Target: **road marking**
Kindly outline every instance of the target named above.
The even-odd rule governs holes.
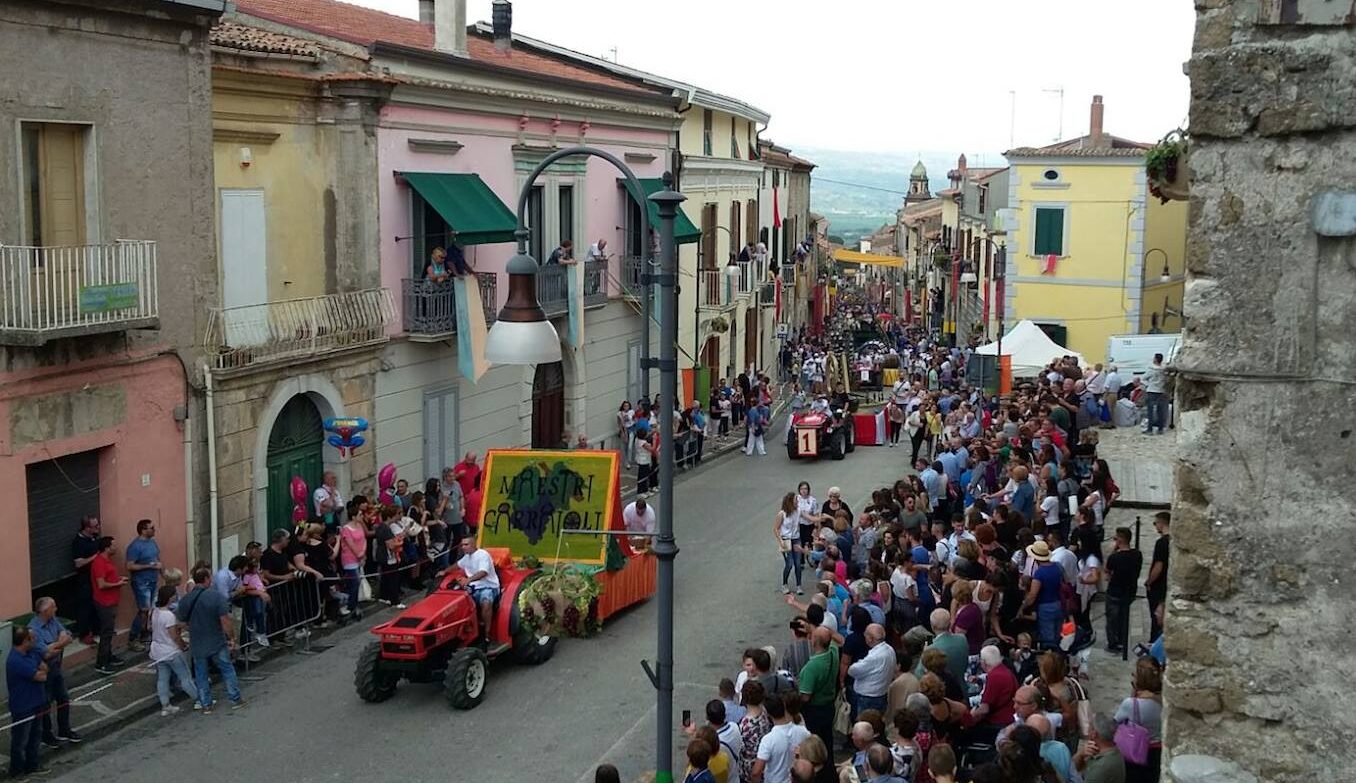
[[[113,710],[107,706],[101,701],[93,701],[89,702],[82,702],[82,706],[87,706],[100,715],[106,717],[113,715]]]
[[[657,705],[652,705],[630,728],[619,737],[615,743],[580,775],[576,783],[589,783],[593,780],[596,767],[605,761],[615,753],[630,742],[633,736],[657,711]]]

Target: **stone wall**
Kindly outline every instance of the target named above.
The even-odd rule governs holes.
[[[1344,573],[1356,554],[1349,528],[1356,488],[1348,479],[1354,451],[1350,407],[1356,370],[1356,202],[1356,43],[1352,2],[1197,0],[1198,19],[1191,63],[1191,194],[1185,331],[1177,389],[1182,457],[1177,469],[1166,640],[1169,663],[1166,680],[1168,768],[1179,783],[1203,780],[1202,771],[1225,770],[1216,780],[1325,781],[1349,780],[1356,757],[1356,723],[1346,679],[1353,657],[1351,618],[1356,582]],[[1327,199],[1345,209],[1330,214],[1315,208]]]
[[[214,392],[220,538],[236,535],[240,546],[252,539],[265,540],[267,529],[260,509],[267,473],[257,461],[266,448],[279,406],[296,393],[309,394],[323,416],[339,415],[367,418],[371,428],[365,435],[368,444],[341,460],[331,447],[325,446],[325,469],[334,469],[340,478],[340,487],[347,499],[360,492],[375,496],[377,428],[374,407],[379,348],[346,355],[324,357],[321,361],[296,363],[220,380]],[[210,551],[206,515],[198,526],[203,552]],[[200,494],[206,495],[206,463],[201,464]],[[223,551],[224,558],[239,553]]]

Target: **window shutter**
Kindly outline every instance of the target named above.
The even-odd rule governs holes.
[[[1062,244],[1064,211],[1060,209],[1038,209],[1036,211],[1034,253],[1040,256],[1051,254],[1064,256]]]

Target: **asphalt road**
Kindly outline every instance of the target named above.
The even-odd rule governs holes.
[[[243,684],[248,707],[235,713],[225,708],[205,717],[185,710],[174,718],[148,718],[61,757],[55,779],[68,781],[231,780],[242,776],[302,783],[339,780],[476,781],[544,780],[591,783],[593,767],[606,760],[617,765],[627,781],[654,767],[655,694],[638,663],[655,652],[657,609],[652,600],[611,620],[597,638],[562,640],[552,661],[534,669],[500,661],[492,664],[486,700],[471,712],[450,710],[438,686],[403,683],[393,699],[377,705],[360,702],[352,685],[355,658],[370,636],[355,627],[329,637],[330,649],[312,656],[293,655],[262,668],[259,680]],[[906,450],[862,447],[842,462],[790,462],[780,447],[757,459],[734,454],[681,477],[676,486],[677,521],[675,718],[686,707],[699,717],[720,678],[738,672],[740,651],[751,644],[785,643],[790,612],[778,590],[781,561],[770,531],[779,499],[803,478],[822,500],[829,485],[839,485],[853,509],[861,506],[870,489],[904,475]]]

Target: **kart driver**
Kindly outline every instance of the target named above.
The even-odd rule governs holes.
[[[811,404],[810,408],[811,412],[828,414],[830,411],[829,400],[826,397],[820,396]]]
[[[849,405],[850,397],[841,383],[835,385],[831,401],[832,408],[837,411],[845,411]]]
[[[468,591],[479,610],[482,641],[487,643],[490,635],[493,607],[500,594],[500,583],[491,556],[486,550],[477,547],[475,538],[467,536],[460,541],[461,558],[456,563],[463,573],[456,581],[457,585]]]

